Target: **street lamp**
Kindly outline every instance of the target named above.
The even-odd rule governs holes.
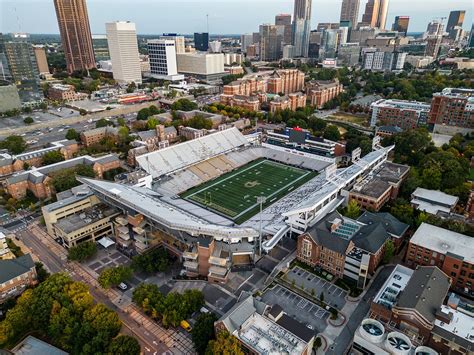
[[[262,215],[263,205],[266,201],[266,197],[264,196],[257,196],[257,203],[261,204],[260,205],[260,213],[259,232],[259,253],[261,256],[262,252]]]

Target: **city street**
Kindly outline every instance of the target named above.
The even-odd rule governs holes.
[[[96,279],[84,268],[77,262],[68,262],[66,250],[54,241],[38,224],[34,222],[29,225],[28,229],[19,233],[19,239],[34,253],[50,272],[68,272],[74,280],[86,283],[95,300],[104,304],[117,312],[124,325],[123,332],[134,335],[140,341],[144,354],[195,354],[191,340],[177,329],[165,329],[144,315],[135,305],[131,304],[129,299],[116,290],[112,289],[105,291],[99,286]]]

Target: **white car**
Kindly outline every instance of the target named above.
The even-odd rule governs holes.
[[[127,290],[128,288],[128,287],[125,283],[121,282],[118,286],[121,290]]]
[[[63,132],[65,130],[62,128],[57,131],[59,132]]]

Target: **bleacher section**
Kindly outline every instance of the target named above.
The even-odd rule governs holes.
[[[151,153],[142,155],[136,158],[140,167],[156,178],[184,169],[197,163],[225,153],[231,151],[241,148],[249,143],[236,127],[225,130],[221,131],[180,144],[171,146]]]
[[[174,172],[168,178],[163,180],[160,184],[160,188],[179,194],[188,190],[191,188],[202,184],[250,163],[258,159],[264,158],[297,167],[315,171],[322,171],[329,163],[316,159],[312,159],[305,156],[301,156],[287,152],[277,151],[270,148],[262,147],[247,147],[236,151],[232,151],[197,163],[190,166],[186,169]]]

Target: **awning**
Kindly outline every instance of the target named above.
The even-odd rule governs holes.
[[[104,237],[97,241],[97,242],[105,248],[107,248],[115,244],[115,242],[109,238],[108,237]]]

